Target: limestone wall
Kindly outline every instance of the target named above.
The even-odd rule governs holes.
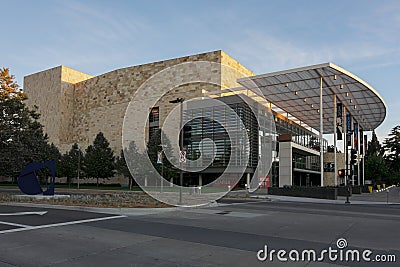
[[[237,79],[245,77],[254,76],[254,73],[245,67],[240,63],[223,51],[221,51],[221,64],[223,65],[222,69],[221,78],[221,83],[223,88],[230,88],[241,87],[241,85],[236,82]]]
[[[61,79],[62,67],[61,66],[50,69],[24,77],[24,91],[28,97],[26,104],[31,108],[38,107],[37,111],[41,114],[40,121],[43,126],[44,124],[44,131],[49,135],[49,141],[59,146],[59,135],[60,131],[59,126],[59,101],[61,94]]]
[[[335,173],[333,172],[324,172],[324,185],[327,186],[331,186],[335,185],[334,179],[335,175]],[[337,153],[337,169],[344,169],[345,167],[345,154],[343,153]],[[330,153],[324,153],[324,162],[334,162],[334,153],[328,152]]]
[[[28,107],[32,108],[37,105],[38,111],[41,115],[40,121],[44,127],[44,131],[48,134],[50,143],[53,143],[63,151],[68,150],[73,142],[73,128],[74,98],[75,92],[74,84],[78,82],[93,77],[89,75],[64,66],[61,66],[30,75],[24,78],[24,91],[28,97],[27,103]]]

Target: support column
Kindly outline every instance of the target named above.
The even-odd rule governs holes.
[[[199,186],[202,186],[203,182],[202,184],[202,174],[199,174]]]
[[[343,105],[343,142],[343,147],[345,155],[345,174],[344,185],[347,186],[348,165],[348,157],[347,140],[347,129],[346,112],[346,107]]]
[[[285,141],[279,140],[279,187],[284,187],[282,186],[289,185],[289,186],[293,185],[293,164],[292,149],[291,142],[289,141]]]
[[[366,149],[365,145],[367,142],[366,138],[368,137],[365,134],[363,137],[363,149],[362,166],[362,181],[364,186],[365,184],[365,167],[364,163],[365,161]],[[365,141],[364,139],[365,137]]]
[[[323,147],[323,99],[322,80],[322,75],[320,78],[320,129],[319,133],[320,143],[320,159],[321,177],[321,186],[325,185],[324,184],[324,163],[323,156],[324,158]]]
[[[336,150],[337,144],[337,97],[335,93],[334,96],[334,120],[333,124],[334,130],[334,185],[337,186],[338,184],[337,178],[338,173],[337,162],[337,154]]]
[[[357,180],[358,184],[356,185],[360,186],[360,166],[361,160],[360,153],[361,155],[360,151],[361,147],[360,149],[360,126],[358,123],[358,127],[357,132],[358,130],[357,137]]]

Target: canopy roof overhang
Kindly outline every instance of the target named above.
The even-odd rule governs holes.
[[[318,131],[320,130],[320,85],[322,80],[323,124],[323,133],[334,133],[334,95],[336,95],[338,103],[342,103],[346,110],[346,114],[350,113],[355,120],[364,131],[374,130],[382,123],[386,115],[386,104],[380,95],[367,83],[355,75],[344,69],[332,63],[322,64],[299,68],[253,76],[240,79],[237,82],[249,90],[256,91],[258,87],[265,99],[277,107],[283,110],[303,123],[304,123]]]

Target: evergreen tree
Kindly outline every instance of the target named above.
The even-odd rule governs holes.
[[[51,160],[55,162],[56,168],[56,176],[59,177],[58,168],[61,161],[62,156],[58,148],[52,143],[51,144],[45,143],[43,149],[42,147],[42,152],[39,159],[38,160],[39,162],[43,162],[47,160]],[[47,184],[49,178],[51,174],[50,170],[45,169],[41,172],[44,174]],[[40,180],[40,182],[45,182],[41,180]]]
[[[384,153],[384,149],[377,138],[375,131],[373,131],[371,141],[368,142],[368,147],[366,155],[367,157],[370,156],[376,156],[383,157]]]
[[[366,157],[365,164],[365,175],[366,179],[371,180],[374,184],[378,184],[384,181],[389,182],[390,182],[389,171],[387,164],[383,157],[373,155]]]
[[[23,101],[26,97],[19,88],[18,84],[14,81],[15,77],[9,73],[8,69],[4,68],[0,70],[0,175],[16,178],[21,170],[29,163],[35,161],[40,161],[54,159],[58,157],[55,146],[52,146],[47,143],[47,137],[43,132],[43,127],[38,121],[40,115],[34,110],[29,110]]]
[[[388,162],[388,163],[390,170],[390,178],[395,182],[399,183],[400,181],[400,125],[393,128],[388,136],[385,140],[384,143],[384,147],[386,151],[386,155],[385,157]]]
[[[87,177],[97,178],[97,187],[99,184],[99,178],[103,178],[103,179],[111,177],[114,175],[114,155],[112,150],[109,146],[109,142],[107,140],[104,136],[102,132],[97,134],[92,146],[91,145],[87,148],[83,163],[83,169]]]
[[[143,167],[142,159],[143,155],[140,154],[137,149],[136,145],[134,141],[130,142],[129,147],[122,150],[120,155],[116,160],[116,169],[118,173],[129,179],[129,188],[131,191],[134,181],[134,176],[139,174],[143,170],[142,165]],[[125,155],[127,155],[127,158],[125,158]]]
[[[384,158],[384,149],[377,138],[375,131],[373,131],[371,141],[368,142],[368,148],[366,153],[365,164],[365,175],[366,179],[372,180],[374,184],[375,183],[380,183],[383,181],[388,181],[388,176],[389,172],[387,164]]]
[[[77,177],[80,166],[83,160],[83,154],[76,143],[71,146],[71,150],[63,155],[62,154],[61,160],[57,168],[58,176],[61,177],[66,177],[67,179],[68,184],[70,185],[71,181],[71,179]]]
[[[151,137],[148,142],[147,147],[147,153],[150,160],[152,164],[159,174],[163,173],[163,177],[167,180],[177,177],[177,172],[174,168],[171,162],[168,158],[174,161],[175,157],[173,156],[172,147],[168,138],[161,130],[157,130]],[[163,164],[157,164],[158,154],[163,150],[164,155],[163,156]],[[164,147],[161,146],[161,140],[163,143]]]

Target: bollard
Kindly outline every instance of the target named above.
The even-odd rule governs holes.
[[[347,187],[348,195],[347,193],[345,204],[350,204],[349,198],[350,194],[350,186]]]

